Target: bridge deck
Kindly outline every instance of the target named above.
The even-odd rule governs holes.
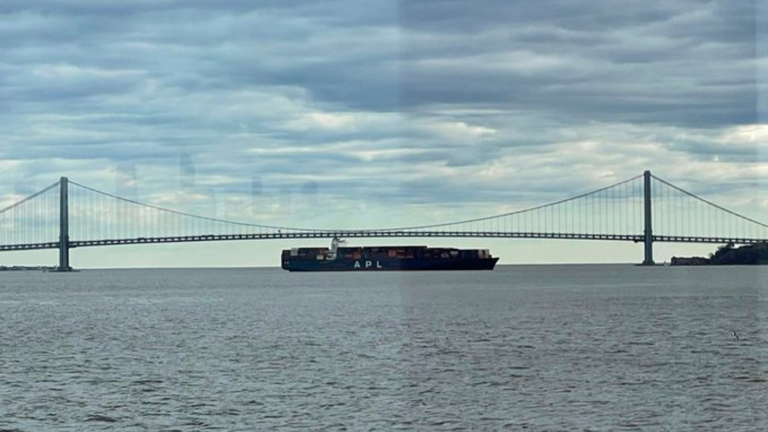
[[[70,248],[126,245],[226,241],[297,239],[360,238],[423,238],[427,237],[454,238],[503,238],[616,241],[633,242],[637,243],[645,241],[643,235],[571,233],[535,233],[480,231],[476,232],[426,231],[421,232],[405,231],[312,231],[308,232],[297,232],[253,234],[205,235],[191,236],[149,237],[114,239],[82,240],[70,240]],[[753,244],[768,241],[768,239],[717,237],[697,237],[657,235],[653,237],[654,242],[684,243],[745,244]],[[9,245],[0,245],[0,251],[10,251],[56,249],[60,246],[58,242]]]

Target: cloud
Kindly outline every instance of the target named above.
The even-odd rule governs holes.
[[[407,2],[401,14],[406,31],[403,44],[407,60],[403,66],[403,102],[417,112],[422,106],[429,111],[435,105],[466,105],[486,108],[524,110],[565,117],[577,122],[592,121],[676,125],[698,128],[708,128],[756,122],[754,5],[748,2],[737,5],[724,2],[675,1],[616,6],[613,2],[591,1],[578,3],[562,1],[539,3],[486,0],[472,3],[433,1]]]
[[[96,1],[10,0],[0,6],[0,165],[12,181],[0,187],[2,197],[50,183],[62,174],[110,191],[127,171],[135,174],[131,189],[143,200],[185,206],[185,194],[215,195],[231,209],[248,199],[252,180],[258,176],[269,213],[227,212],[252,219],[305,218],[304,207],[284,203],[300,199],[310,181],[328,213],[359,209],[403,208],[404,220],[424,218],[424,205],[445,217],[476,215],[548,202],[637,175],[648,167],[671,181],[680,180],[727,202],[744,203],[764,179],[765,136],[757,123],[760,52],[756,41],[755,6],[750,2],[675,0],[615,3],[609,0],[532,2],[500,0],[423,0],[402,2],[334,0],[314,1]],[[194,167],[193,191],[172,192],[189,183],[178,164],[185,156]]]

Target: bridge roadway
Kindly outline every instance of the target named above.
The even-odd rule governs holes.
[[[498,232],[492,231],[352,231],[312,231],[256,234],[240,234],[152,237],[93,240],[70,240],[69,248],[127,245],[225,241],[293,239],[328,239],[336,237],[343,238],[414,238],[433,237],[456,238],[503,238],[589,240],[641,242],[645,240],[644,235],[606,234],[549,233]],[[768,239],[715,237],[672,236],[664,235],[653,235],[653,242],[735,244],[753,244],[768,241]],[[11,251],[57,249],[61,246],[59,242],[45,242],[45,243],[10,245],[0,245],[0,251]]]

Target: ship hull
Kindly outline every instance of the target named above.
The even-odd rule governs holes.
[[[283,262],[282,269],[293,272],[347,271],[433,271],[438,270],[442,271],[449,270],[493,270],[499,258],[494,258],[420,259],[339,259],[331,261],[325,260],[292,260]]]

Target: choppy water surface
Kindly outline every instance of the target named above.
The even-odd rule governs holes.
[[[629,266],[503,266],[492,272],[288,274],[279,270],[158,270],[86,271],[78,274],[0,273],[0,431],[86,430],[448,430],[706,430],[751,431],[768,429],[768,326],[766,322],[767,268],[644,268]]]

